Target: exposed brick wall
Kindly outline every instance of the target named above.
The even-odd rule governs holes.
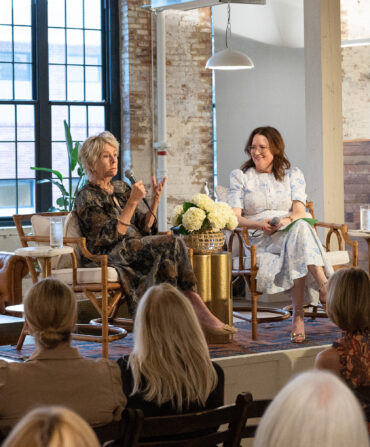
[[[344,158],[345,220],[349,228],[359,229],[360,224],[359,214],[360,204],[370,204],[370,70],[369,66],[370,54],[370,45],[357,47],[346,47],[342,49],[342,82],[343,116]],[[370,9],[368,0],[341,0],[341,24],[342,40],[352,40],[369,38]],[[359,239],[359,262],[361,267],[367,270],[368,266],[368,253],[366,241]]]
[[[213,158],[212,135],[212,73],[204,68],[206,61],[212,52],[210,8],[185,12],[166,11],[166,59],[167,113],[167,141],[170,146],[168,150],[168,214],[170,219],[174,205],[199,191],[204,181],[208,181],[212,188]],[[154,117],[152,113],[152,96],[155,100],[155,81],[151,79],[156,74],[155,59],[155,42],[153,42],[153,54],[154,68],[152,72],[152,35],[155,39],[156,20],[149,12],[141,9],[142,1],[134,0],[121,0],[121,24],[127,31],[122,30],[122,93],[123,101],[122,122],[123,128],[124,170],[130,158],[134,171],[148,186],[155,166],[155,156],[152,143],[156,141],[156,104],[154,104]]]
[[[345,220],[349,228],[358,229],[360,225],[360,205],[366,204],[370,204],[370,140],[364,141],[359,140],[357,141],[344,141],[344,175],[345,207]],[[367,243],[363,240],[359,240],[359,262],[361,267],[367,270],[368,266],[368,254]]]

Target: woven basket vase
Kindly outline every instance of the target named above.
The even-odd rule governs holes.
[[[194,254],[205,254],[216,253],[221,251],[223,247],[225,239],[225,234],[221,231],[217,232],[213,232],[209,231],[209,232],[196,233],[192,233],[188,235],[184,235],[184,239],[185,243],[188,247],[193,249]]]

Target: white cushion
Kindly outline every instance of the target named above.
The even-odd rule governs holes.
[[[77,216],[74,212],[70,212],[64,222],[64,237],[78,238],[82,236],[81,235]],[[65,255],[59,256],[59,258],[55,268],[58,269],[72,268],[72,261],[71,256]],[[77,258],[78,266],[80,263],[82,254],[80,248],[78,244],[70,244],[73,248]]]
[[[101,284],[101,268],[97,267],[93,268],[77,268],[77,283],[94,283]],[[69,268],[63,269],[53,270],[51,276],[55,278],[65,282],[68,284],[73,284],[73,274],[72,276],[73,269]],[[108,267],[108,282],[118,282],[118,275],[116,270],[112,267]]]
[[[332,251],[326,252],[326,256],[329,262],[332,266],[337,265],[341,265],[348,264],[350,261],[348,251],[340,250],[342,251]]]

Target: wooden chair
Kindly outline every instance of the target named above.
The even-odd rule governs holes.
[[[239,447],[240,444],[241,434],[246,422],[248,405],[252,398],[251,393],[242,393],[237,396],[235,404],[219,407],[211,410],[207,410],[199,412],[178,415],[151,417],[144,418],[141,410],[136,410],[141,420],[141,428],[130,437],[127,431],[123,429],[120,439],[113,444],[114,446],[129,447],[143,446],[158,447],[168,446],[169,447],[183,447],[187,446],[200,447],[214,446],[219,444],[225,447]],[[128,426],[127,421],[123,418],[123,425]]]
[[[69,255],[64,255],[64,259],[55,260],[56,265],[52,265],[51,276],[62,280],[69,284],[76,293],[83,293],[91,302],[101,317],[101,325],[79,325],[84,333],[73,335],[73,339],[100,342],[102,343],[102,356],[108,358],[108,343],[127,336],[127,330],[109,325],[109,316],[113,314],[123,299],[121,287],[116,270],[108,265],[107,255],[94,255],[87,250],[85,238],[80,236],[76,215],[72,212],[59,212],[53,213],[47,212],[22,215],[14,215],[13,217],[22,246],[28,247],[29,243],[49,245],[49,216],[66,216],[64,227],[65,235],[63,241],[64,245],[71,245],[75,250]],[[35,268],[34,258],[26,257],[27,264],[34,283],[38,281],[38,273]],[[94,268],[78,267],[78,260],[82,255],[99,266]],[[30,221],[33,225],[33,235],[26,235],[22,226]],[[24,340],[20,340],[17,347],[21,347]],[[85,333],[87,332],[99,333],[99,335]],[[96,298],[101,295],[101,302]]]
[[[270,399],[257,400],[253,400],[252,395],[250,395],[250,400],[247,407],[247,420],[245,425],[242,431],[242,439],[249,438],[254,438],[256,431],[258,427],[258,423],[253,423],[248,425],[247,422],[251,419],[260,419],[271,402]]]
[[[235,311],[234,315],[252,323],[252,339],[256,340],[258,331],[257,327],[259,322],[274,321],[281,319],[287,318],[291,315],[287,309],[257,308],[257,302],[262,293],[257,290],[257,284],[256,277],[258,272],[257,257],[257,249],[256,245],[252,245],[249,240],[248,231],[246,228],[237,228],[231,235],[228,244],[228,250],[232,251],[234,238],[236,237],[239,245],[237,268],[232,269],[233,283],[242,278],[248,287],[251,294],[251,307],[243,307],[233,308],[236,310],[251,311],[251,317],[242,315]],[[347,232],[347,226],[344,224],[339,224],[321,222],[317,222],[314,229],[323,228],[328,230],[324,247],[330,262],[335,270],[342,267],[350,265],[356,267],[358,264],[358,242],[350,239]],[[267,318],[262,318],[258,317],[258,310],[271,312],[279,314],[275,317]],[[331,251],[332,237],[336,237],[339,250]],[[313,202],[307,202],[306,207],[314,218]],[[345,249],[346,244],[352,248],[352,263],[350,264],[349,254]],[[314,317],[319,315],[316,308],[310,313],[304,315]],[[246,253],[250,253],[250,258],[246,257]]]

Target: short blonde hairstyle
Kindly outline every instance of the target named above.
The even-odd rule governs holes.
[[[159,406],[169,400],[179,413],[184,407],[188,407],[190,403],[196,402],[204,406],[210,393],[217,386],[217,374],[212,364],[205,338],[192,306],[187,298],[178,290],[170,284],[165,283],[149,288],[140,301],[137,310],[134,329],[134,348],[129,360],[133,375],[134,385],[132,394],[139,392],[143,393],[144,400],[155,402]]]
[[[352,333],[358,331],[370,330],[370,280],[369,276],[364,270],[356,268],[350,268],[348,269],[341,269],[337,271],[330,277],[328,285],[327,302],[327,313],[330,319],[342,330]]]
[[[24,299],[24,305],[25,317],[32,333],[39,344],[45,348],[52,348],[56,346],[60,343],[69,341],[72,330],[76,323],[77,307],[76,298],[71,288],[66,284],[59,280],[51,278],[46,278],[35,284],[30,288]]]
[[[320,370],[312,370],[299,375],[287,384],[277,395],[267,409],[260,422],[257,431],[253,447],[347,447],[351,445],[358,447],[369,447],[367,427],[363,411],[351,390],[334,374]]]
[[[2,447],[96,447],[101,446],[96,436],[92,429],[87,422],[74,412],[68,409],[61,407],[41,407],[32,411],[19,421],[13,429],[5,441]]]
[[[97,135],[87,138],[79,149],[78,157],[81,164],[87,176],[90,177],[94,171],[95,165],[101,154],[104,148],[105,143],[113,146],[118,152],[119,148],[119,144],[117,140],[112,133],[108,131],[105,131]]]

